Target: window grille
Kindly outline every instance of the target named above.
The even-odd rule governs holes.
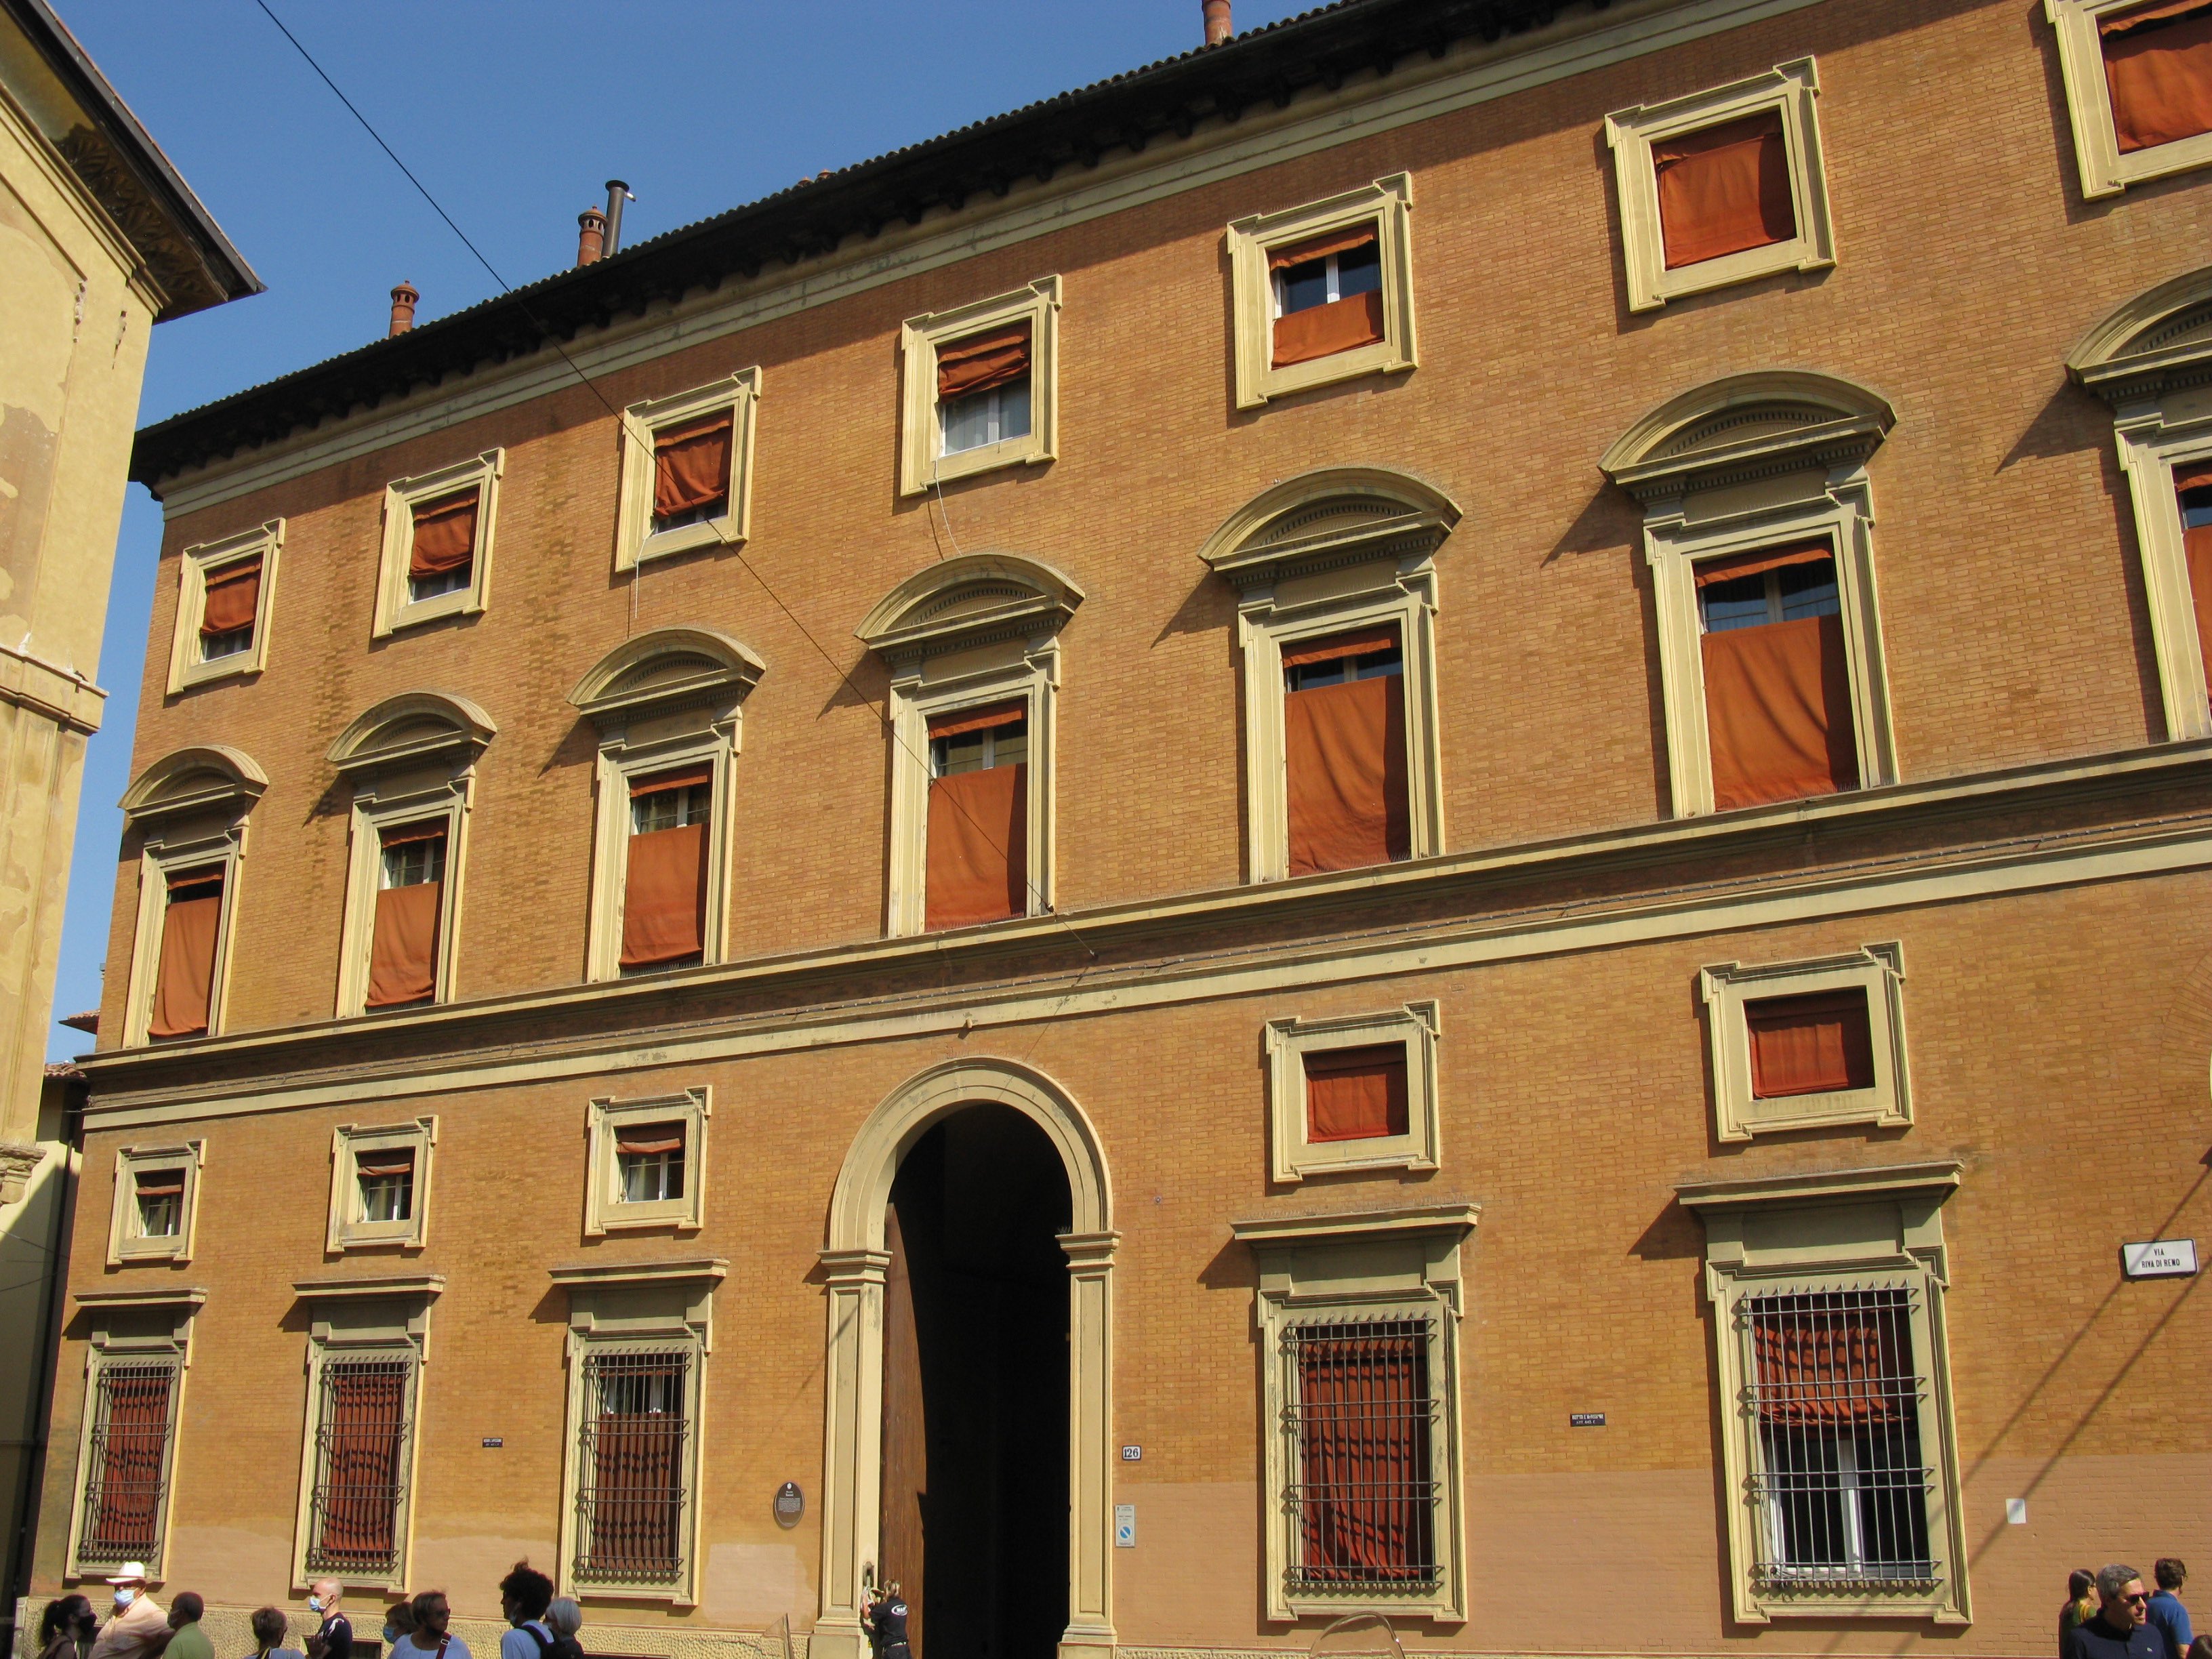
[[[1285,1410],[1295,1474],[1286,1495],[1295,1515],[1289,1578],[1294,1585],[1429,1587],[1441,1578],[1435,1543],[1438,1488],[1431,1456],[1437,1407],[1430,1389],[1431,1321],[1414,1319],[1304,1323],[1286,1328],[1283,1338],[1292,1401]]]
[[[84,1565],[153,1559],[159,1550],[176,1373],[174,1363],[102,1364],[96,1372],[94,1425],[89,1441],[78,1559]]]
[[[663,1583],[678,1580],[684,1571],[683,1516],[686,1502],[689,1375],[694,1357],[684,1348],[644,1351],[595,1350],[586,1356],[578,1464],[576,1577],[595,1583]]]
[[[1918,1406],[1928,1384],[1915,1367],[1911,1287],[1887,1286],[1747,1297],[1738,1316],[1749,1334],[1753,1370],[1747,1393],[1752,1438],[1751,1494],[1756,1512],[1755,1578],[1763,1587],[1797,1589],[1926,1586],[1940,1579],[1930,1550],[1927,1500],[1934,1471],[1923,1460]]]
[[[328,1360],[322,1368],[307,1567],[314,1571],[386,1575],[398,1571],[398,1516],[408,1474],[413,1362],[404,1359]]]

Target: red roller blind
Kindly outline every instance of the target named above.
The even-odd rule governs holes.
[[[629,787],[631,797],[635,798],[707,784],[712,781],[712,763],[704,763],[647,775],[632,777]]]
[[[1787,147],[1780,112],[1771,111],[1652,143],[1666,267],[1674,269],[1762,246],[1790,240],[1796,235]]]
[[[1278,270],[1380,243],[1378,225],[1370,222],[1346,228],[1269,251],[1268,264],[1270,270]]]
[[[465,566],[471,561],[477,534],[479,492],[474,489],[416,506],[413,513],[413,534],[409,574],[416,580],[426,580]]]
[[[1278,368],[1381,342],[1384,337],[1384,298],[1379,290],[1352,295],[1338,301],[1286,313],[1273,321],[1271,364]]]
[[[1022,378],[1031,371],[1032,325],[1026,322],[962,338],[940,346],[937,352],[939,398],[947,399],[991,390]]]
[[[734,416],[726,410],[712,416],[654,433],[655,482],[653,511],[657,516],[668,517],[726,501],[730,484]]]
[[[1425,1334],[1395,1322],[1353,1327],[1297,1341],[1303,1570],[1310,1577],[1357,1582],[1412,1577],[1433,1559],[1430,1406]]]
[[[1718,810],[1855,789],[1859,777],[1840,617],[1823,616],[1705,634],[1701,641],[1714,799]]]
[[[2212,131],[2212,0],[2166,0],[2099,19],[2100,42],[2119,151],[2129,153]]]
[[[1285,667],[1305,665],[1398,648],[1400,641],[1397,624],[1388,623],[1285,646],[1280,656]]]
[[[205,639],[252,627],[257,615],[263,566],[263,556],[256,555],[213,570],[206,574],[199,635]]]
[[[1698,561],[1693,567],[1696,586],[1701,587],[1747,578],[1782,568],[1832,561],[1834,550],[1824,542],[1780,549],[1762,550],[1747,554]]]
[[[380,1176],[412,1174],[416,1155],[410,1146],[361,1150],[355,1154],[355,1168],[361,1176]]]
[[[140,1173],[136,1179],[136,1191],[140,1198],[182,1197],[185,1183],[184,1170],[173,1168]]]
[[[220,873],[195,872],[170,878],[149,1034],[156,1038],[170,1038],[203,1034],[208,1030],[212,977],[222,902],[222,878]]]
[[[1386,675],[1286,694],[1284,706],[1289,868],[1291,876],[1383,864],[1411,855],[1402,675]]]
[[[676,961],[702,954],[707,895],[706,823],[695,823],[629,836],[621,964],[625,967],[640,967]]]
[[[407,1366],[395,1364],[332,1364],[326,1376],[324,1480],[319,1542],[323,1554],[384,1560],[392,1553],[406,1407]]]
[[[926,927],[935,932],[1026,914],[1026,763],[957,774],[931,780],[927,812]]]
[[[642,1124],[618,1130],[615,1147],[618,1155],[647,1156],[683,1152],[684,1146],[684,1126],[679,1122],[670,1121]]]
[[[443,841],[447,830],[447,820],[441,817],[417,821],[382,830],[380,833],[380,846],[386,848],[431,841]]]
[[[1305,1054],[1303,1060],[1307,1087],[1308,1139],[1317,1143],[1405,1135],[1408,1131],[1407,1051],[1401,1042]]]
[[[1869,1006],[1863,989],[1756,1000],[1746,1005],[1754,1097],[1764,1098],[1872,1088],[1874,1074]]]
[[[1018,700],[959,711],[931,718],[927,724],[928,737],[934,739],[994,728],[1025,719],[1027,709],[1025,701]]]
[[[104,1550],[118,1557],[131,1550],[148,1554],[158,1539],[173,1370],[167,1365],[110,1365],[99,1373],[106,1414],[100,1423],[100,1477],[96,1515],[87,1516],[86,1529]]]
[[[435,958],[442,895],[442,880],[380,890],[377,894],[371,951],[370,975],[365,1005],[374,1009],[422,1001],[434,995]]]

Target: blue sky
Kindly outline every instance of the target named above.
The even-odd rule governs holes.
[[[1200,0],[723,0],[720,4],[560,0],[270,0],[270,3],[510,283],[520,286],[573,261],[578,212],[602,199],[606,178],[624,177],[638,196],[624,222],[626,245],[845,165],[1188,49],[1201,38]],[[250,0],[56,0],[58,11],[266,283],[267,294],[157,328],[140,414],[149,422],[358,346],[384,332],[392,285],[415,283],[424,321],[489,298],[498,288]],[[98,1006],[114,871],[161,532],[160,506],[135,484],[125,504],[99,678],[109,693],[106,724],[89,747],[56,998],[57,1016]],[[1301,5],[1236,0],[1240,31],[1293,14]],[[91,1046],[80,1032],[54,1026],[48,1055],[64,1059]]]

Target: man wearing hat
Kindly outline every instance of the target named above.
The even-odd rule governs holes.
[[[170,1634],[166,1612],[146,1592],[146,1569],[143,1562],[126,1562],[107,1581],[113,1588],[113,1612],[99,1630],[88,1659],[140,1659],[150,1650],[158,1652]]]

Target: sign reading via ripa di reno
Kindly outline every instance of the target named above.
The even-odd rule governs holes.
[[[2122,1244],[2124,1274],[2130,1279],[2160,1277],[2185,1277],[2195,1275],[2198,1270],[2197,1249],[2194,1239],[2177,1239]]]

